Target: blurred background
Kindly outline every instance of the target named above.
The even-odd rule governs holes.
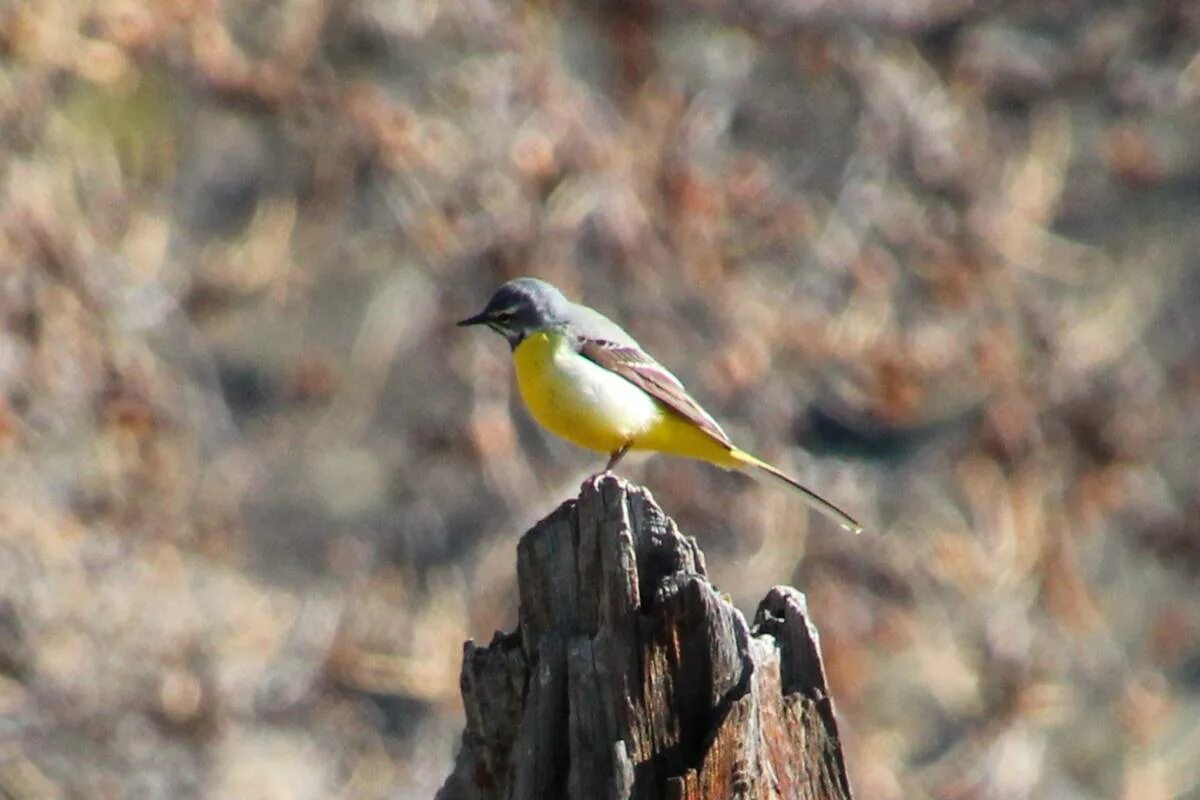
[[[0,14],[0,794],[13,798],[430,798],[449,771],[463,722],[457,684],[462,641],[514,626],[514,543],[604,461],[541,434],[515,399],[507,346],[495,335],[453,328],[511,276],[539,275],[618,320],[675,371],[743,446],[782,465],[865,521],[869,533],[848,537],[781,488],[676,459],[629,459],[623,467],[705,548],[714,579],[748,614],[773,583],[794,583],[808,594],[822,637],[853,781],[861,798],[1200,798],[1200,6],[1187,0],[978,4],[964,0],[738,0],[601,2],[466,0],[7,0]]]

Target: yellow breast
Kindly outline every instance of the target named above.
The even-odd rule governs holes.
[[[585,448],[610,453],[636,439],[660,419],[662,412],[657,402],[633,384],[603,368],[576,352],[563,334],[551,330],[528,335],[513,353],[519,392],[534,419],[548,430]]]
[[[562,334],[552,331],[542,331],[526,337],[513,353],[520,394],[534,419],[551,432],[585,448],[611,453],[628,443],[635,450],[649,450],[705,460],[727,468],[739,465],[729,447],[715,440],[693,423],[666,407],[637,386],[579,354]]]

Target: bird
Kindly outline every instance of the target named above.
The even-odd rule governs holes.
[[[486,326],[506,339],[511,348],[519,393],[532,417],[548,431],[586,449],[610,455],[604,471],[612,471],[629,451],[649,451],[697,459],[728,470],[757,469],[797,489],[810,507],[857,534],[863,527],[849,514],[776,467],[735,446],[716,420],[689,394],[679,379],[652,357],[626,331],[598,311],[572,302],[550,282],[523,276],[500,285],[482,311],[456,323],[460,326]]]

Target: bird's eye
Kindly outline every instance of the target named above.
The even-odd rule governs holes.
[[[514,315],[512,311],[505,310],[498,312],[494,315],[494,319],[499,322],[506,322],[511,320]]]

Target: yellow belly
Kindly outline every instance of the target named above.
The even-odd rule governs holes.
[[[722,444],[627,380],[601,367],[573,350],[563,335],[551,330],[528,335],[513,353],[520,394],[534,419],[549,431],[587,449],[611,453],[628,444],[634,449],[668,453],[702,460],[728,468],[740,465],[730,448]]]
[[[653,425],[658,412],[655,402],[630,383],[592,363],[571,349],[562,333],[544,331],[527,336],[513,353],[517,379],[521,396],[534,419],[549,431],[585,448],[612,453]]]
[[[665,409],[662,420],[635,440],[631,449],[665,453],[700,460],[728,469],[738,468],[746,465],[737,456],[737,451],[720,442],[688,420],[670,409]]]

